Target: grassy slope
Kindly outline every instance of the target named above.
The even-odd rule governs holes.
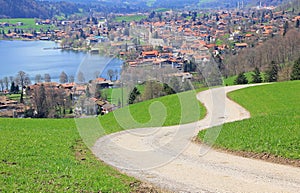
[[[227,86],[234,85],[234,82],[237,77],[237,75],[233,76],[227,78],[222,81],[224,81],[224,85],[229,85]],[[250,72],[246,72],[248,73],[245,73],[247,79],[250,84],[252,81],[252,74],[254,73]]]
[[[206,113],[206,109],[199,102],[196,98],[194,90],[177,94],[162,97],[138,103],[117,110],[99,118],[100,120],[100,124],[97,118],[83,119],[76,119],[76,123],[80,133],[82,136],[84,141],[88,146],[92,146],[96,140],[103,135],[127,129],[147,127],[152,127],[167,126],[188,123],[196,121],[204,117]]]
[[[125,129],[143,126],[150,126],[171,125],[190,122],[197,120],[205,115],[205,110],[203,106],[199,106],[199,102],[196,100],[194,92],[187,92],[176,95],[171,95],[132,105],[128,107],[106,115],[99,118],[73,119],[0,119],[0,191],[9,192],[97,192],[101,190],[103,192],[130,192],[134,191],[134,187],[130,187],[131,183],[136,181],[135,179],[121,174],[114,169],[99,161],[95,158],[87,147],[91,147],[97,138],[103,135],[119,131]],[[123,115],[129,109],[136,122],[130,121],[129,117]],[[156,118],[150,122],[150,113]],[[151,104],[154,108],[149,113],[148,109]],[[161,104],[165,107],[158,106]]]
[[[299,143],[300,139],[300,108],[299,110],[300,102],[299,98],[300,94],[300,81],[296,81],[292,82],[285,82],[249,88],[236,91],[229,94],[229,97],[236,101],[251,112],[251,119],[224,124],[220,134],[214,145],[220,147],[235,150],[249,151],[257,153],[271,153],[271,154],[287,158],[300,159],[300,147]],[[205,131],[199,132],[199,136],[202,140],[205,135]]]
[[[234,82],[237,77],[237,75],[236,75],[234,76],[233,76],[226,78],[223,79],[224,85],[228,86],[236,84]],[[247,79],[249,83],[252,83],[253,78],[252,77],[253,72],[246,72],[245,74]],[[262,73],[262,78],[264,82],[265,73]]]
[[[53,120],[49,119],[45,120],[39,119],[0,119],[0,178],[0,191],[9,192],[97,192],[101,190],[103,192],[130,192],[130,183],[136,180],[120,173],[103,163],[94,158],[91,153],[82,142],[75,126],[74,120],[70,119]]]
[[[151,117],[149,111],[150,105],[157,105],[162,104],[162,106],[156,106],[155,113],[162,115],[164,110],[163,111],[164,107],[166,111],[166,118],[162,125],[164,126],[174,125],[182,123],[186,123],[196,121],[205,116],[205,108],[201,105],[200,105],[195,96],[194,90],[193,91],[185,92],[177,94],[166,96],[159,98],[131,105],[129,107],[121,109],[100,118],[100,121],[109,120],[115,115],[117,116],[126,111],[129,110],[134,119],[138,122],[143,124],[149,122]],[[147,123],[145,126],[162,126],[160,125]],[[187,106],[188,111],[183,110],[182,107],[183,105]],[[135,128],[137,125],[131,125],[130,128]],[[156,110],[161,107],[162,110]],[[185,116],[180,114],[184,112]],[[188,100],[189,104],[182,104],[187,103]],[[116,125],[112,127],[117,127]]]

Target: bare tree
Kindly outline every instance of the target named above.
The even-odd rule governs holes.
[[[18,84],[21,86],[21,90],[20,103],[23,103],[24,102],[23,97],[23,89],[25,85],[25,80],[27,76],[25,72],[23,71],[19,71],[17,75]]]
[[[45,75],[44,73],[44,81],[47,82],[51,82],[51,78],[50,74],[46,73]]]
[[[69,76],[69,81],[68,79],[69,83],[73,83],[75,80],[74,76],[72,75]]]
[[[15,80],[14,76],[9,76],[9,80],[11,85],[12,83],[13,81],[14,83],[14,78]]]
[[[31,85],[31,80],[29,76],[27,75],[25,76],[24,85],[27,86]]]
[[[0,79],[0,84],[1,90],[3,93],[4,87],[4,83],[2,79]]]
[[[42,76],[39,74],[38,73],[35,77],[35,83],[41,83],[42,81]]]
[[[60,83],[64,83],[68,82],[68,78],[67,74],[63,71],[62,71],[59,77],[59,79]]]
[[[48,113],[47,112],[49,108],[49,105],[47,104],[46,91],[46,90],[43,84],[34,88],[32,97],[33,103],[35,109],[37,114],[36,116],[39,118],[47,117]]]
[[[179,78],[174,76],[172,77],[171,78],[169,82],[169,86],[177,93],[180,92],[181,87],[180,82],[178,79]]]
[[[108,75],[110,80],[112,81],[114,75],[114,71],[111,69],[110,68],[107,72],[107,76]]]
[[[77,77],[78,82],[80,83],[84,83],[85,82],[85,78],[84,75],[82,71],[79,71]]]
[[[155,81],[149,80],[151,81],[147,81],[145,85],[145,89],[142,95],[142,99],[145,100],[147,100],[163,96],[166,94],[163,91],[163,87],[161,83]]]
[[[63,116],[64,113],[65,115],[65,109],[67,108],[71,108],[70,104],[70,96],[67,96],[66,93],[63,88],[56,88],[55,86],[40,84],[42,85],[36,85],[34,86],[32,91],[31,92],[31,98],[32,104],[37,113],[36,116],[37,117],[41,118],[46,117],[53,118]]]
[[[5,85],[7,91],[9,88],[9,81],[8,77],[4,77],[3,80],[4,85]]]
[[[117,81],[119,77],[119,73],[118,69],[115,69],[114,74],[115,74],[115,78]]]
[[[94,73],[94,77],[97,78],[99,77],[100,73],[100,71],[95,71]]]

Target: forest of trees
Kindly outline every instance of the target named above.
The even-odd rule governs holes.
[[[239,52],[239,54],[229,56],[224,62],[225,69],[221,71],[225,77],[238,74],[242,72],[247,72],[252,71],[256,68],[259,68],[260,71],[267,72],[271,70],[275,67],[277,67],[278,75],[278,81],[290,80],[291,71],[293,63],[299,57],[300,53],[300,32],[296,29],[291,29],[283,36],[278,36],[270,39],[265,42],[261,45],[254,48],[247,48]]]
[[[0,17],[22,18],[51,18],[56,15],[68,15],[79,12],[79,6],[73,3],[63,2],[50,2],[46,1],[26,0],[0,0]],[[82,4],[80,8],[85,8]]]

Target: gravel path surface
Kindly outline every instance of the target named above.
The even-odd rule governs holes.
[[[249,118],[250,114],[243,108],[226,97],[226,93],[234,90],[243,88],[252,85],[234,86],[211,89],[198,94],[197,97],[207,108],[207,116],[202,120],[195,123],[175,126],[156,128],[143,128],[124,131],[105,136],[97,140],[92,149],[93,153],[100,159],[124,172],[141,180],[154,184],[154,185],[172,192],[240,192],[244,193],[249,192],[291,192],[295,193],[300,191],[300,168],[266,162],[237,156],[221,152],[214,150],[209,147],[191,142],[193,137],[196,136],[199,130],[223,124],[224,123]],[[211,131],[211,136],[212,142],[218,135],[219,129]]]

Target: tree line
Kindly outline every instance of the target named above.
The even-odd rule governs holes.
[[[217,62],[224,77],[235,75],[245,72],[249,72],[257,68],[261,71],[265,72],[270,75],[270,71],[276,71],[277,77],[273,80],[279,81],[283,81],[290,80],[292,70],[293,62],[299,57],[300,53],[300,32],[296,29],[288,30],[284,36],[278,36],[270,39],[266,41],[262,44],[253,48],[246,48],[242,50],[237,54],[233,55],[234,54],[230,55],[225,59]]]
[[[279,78],[279,66],[274,62],[271,63],[271,68],[266,72],[264,76],[264,81],[262,77],[263,76],[258,67],[257,66],[252,74],[252,81],[251,83],[262,83],[263,81],[268,82],[277,82]],[[289,78],[289,80],[300,80],[300,57],[296,60],[295,60],[293,66],[292,64],[291,72]],[[244,72],[240,72],[234,82],[236,84],[246,84],[250,83],[245,74]]]
[[[6,76],[1,79],[0,80],[0,89],[2,92],[5,91],[5,90],[9,92],[9,91],[13,92],[15,90],[15,86],[16,87],[22,86],[20,87],[28,86],[32,84],[32,80],[29,75],[23,71],[19,71],[16,76]],[[35,75],[34,79],[35,83],[50,82],[52,81],[51,75],[49,73],[45,73],[43,76],[40,74]],[[59,82],[62,83],[70,83],[75,81],[75,79],[74,75],[67,75],[63,70],[59,76]],[[78,78],[84,82],[83,78],[84,80],[83,74],[78,74]]]

